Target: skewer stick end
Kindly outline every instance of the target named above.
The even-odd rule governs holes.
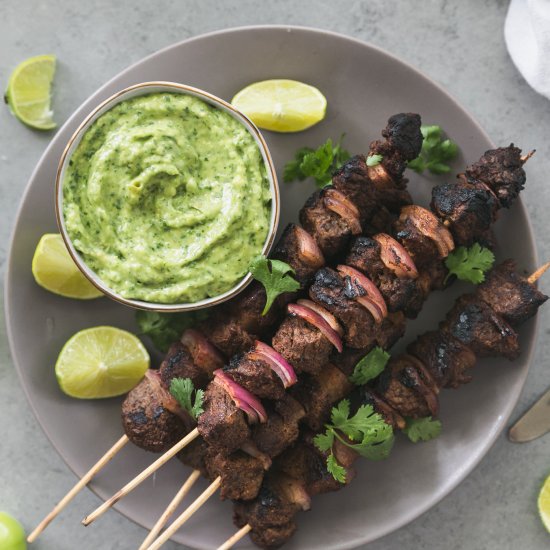
[[[250,532],[252,528],[249,523],[244,526],[231,537],[220,546],[219,546],[217,550],[229,550],[240,540]]]
[[[530,275],[527,279],[528,282],[532,284],[536,282],[550,267],[550,262],[547,262],[540,267]]]
[[[520,157],[522,164],[524,164],[535,154],[536,150],[534,149],[527,153],[527,154]]]

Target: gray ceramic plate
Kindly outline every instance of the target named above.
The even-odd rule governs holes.
[[[463,153],[453,167],[458,171],[492,145],[485,133],[459,105],[435,84],[415,70],[381,50],[349,38],[318,30],[282,27],[250,27],[214,33],[177,44],[148,57],[114,78],[87,100],[56,135],[31,177],[15,228],[6,282],[6,314],[13,357],[30,403],[46,433],[69,467],[80,477],[121,434],[118,399],[98,402],[83,402],[65,397],[59,390],[52,370],[59,350],[68,337],[81,328],[107,323],[134,330],[133,311],[105,299],[88,302],[71,301],[51,295],[34,284],[30,268],[34,249],[42,233],[56,230],[54,212],[54,180],[59,157],[70,135],[91,109],[116,91],[141,81],[164,80],[194,85],[226,99],[251,82],[271,78],[293,78],[313,84],[327,95],[329,108],[326,120],[311,130],[294,135],[265,134],[279,172],[298,146],[316,146],[330,136],[336,140],[345,131],[345,144],[352,152],[365,152],[370,141],[378,137],[389,115],[401,111],[421,112],[425,123],[439,123],[460,146]],[[351,548],[391,532],[420,515],[447,494],[475,467],[502,429],[521,391],[534,345],[535,327],[531,322],[521,332],[524,353],[517,362],[481,361],[473,382],[460,390],[441,394],[443,435],[430,443],[413,445],[401,438],[389,459],[379,463],[360,462],[358,478],[346,490],[314,498],[312,511],[299,517],[299,531],[288,548],[317,549]],[[149,529],[189,471],[174,461],[116,506],[119,511]],[[231,504],[211,499],[177,536],[175,540],[195,548],[215,548],[232,533]],[[521,202],[503,214],[497,229],[499,242],[506,245],[506,253],[528,270],[535,266],[534,240]],[[130,445],[92,484],[92,489],[102,498],[108,497],[152,460],[153,456]],[[408,342],[420,330],[435,328],[461,289],[457,284],[450,292],[432,297],[419,319],[410,328],[403,342]],[[306,183],[282,184],[282,224],[295,219],[299,208],[313,188]],[[428,203],[430,190],[436,180],[411,174],[410,189],[420,205]],[[204,489],[204,483],[198,483],[193,495]],[[252,547],[247,538],[241,545]]]

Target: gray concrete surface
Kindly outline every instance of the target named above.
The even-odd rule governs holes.
[[[0,86],[5,86],[11,69],[22,59],[40,53],[54,52],[60,60],[54,105],[57,120],[62,123],[77,106],[99,86],[129,64],[162,47],[200,33],[232,26],[260,23],[298,24],[326,28],[375,43],[423,70],[452,93],[472,113],[497,143],[517,142],[524,148],[537,147],[537,159],[528,165],[529,184],[523,195],[536,233],[540,258],[550,259],[549,215],[550,102],[531,90],[512,65],[503,42],[503,24],[508,2],[504,0],[420,1],[372,0],[367,2],[275,0],[271,2],[233,0],[226,2],[207,0],[183,1],[89,0],[85,2],[67,0],[0,2]],[[550,540],[537,518],[536,495],[541,481],[550,471],[550,435],[527,445],[511,445],[503,434],[478,468],[450,496],[410,525],[368,546],[368,550],[419,549],[491,550],[516,549],[534,550],[548,548]],[[0,319],[0,508],[12,512],[29,531],[58,497],[76,481],[47,440],[28,409],[11,362],[5,334],[5,320]],[[0,273],[3,277],[10,232],[18,203],[33,168],[51,137],[25,128],[10,116],[6,108],[0,108]],[[137,549],[145,531],[113,511],[87,531],[78,524],[83,512],[93,509],[99,501],[85,490],[33,546],[40,550]],[[514,419],[550,384],[548,357],[550,350],[550,308],[542,310],[537,354]]]

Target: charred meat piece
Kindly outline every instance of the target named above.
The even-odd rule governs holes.
[[[366,274],[378,287],[387,305],[389,311],[403,311],[408,318],[415,318],[423,305],[423,294],[418,292],[417,279],[397,277],[382,261],[380,257],[381,248],[377,241],[369,237],[361,236],[354,240],[345,260],[346,265],[353,267]]]
[[[490,356],[505,357],[512,360],[519,356],[519,348],[518,335],[511,326],[475,295],[470,294],[459,298],[441,325],[441,329],[447,332],[470,348],[477,356],[482,357]]]
[[[519,325],[536,314],[538,309],[548,298],[525,278],[516,273],[516,266],[514,261],[510,259],[505,261],[490,271],[485,282],[480,285],[477,290],[477,295],[493,309],[496,313],[513,326]]]
[[[220,499],[243,500],[249,500],[253,499],[258,495],[264,476],[265,472],[261,461],[241,451],[237,451],[230,454],[208,450],[206,464],[209,479],[214,479],[220,476],[221,480]]]
[[[405,427],[406,423],[404,418],[378,395],[375,390],[366,385],[364,385],[359,387],[357,391],[358,401],[357,405],[371,405],[375,412],[379,413],[384,419],[386,423],[390,424],[393,428],[401,430]]]
[[[220,310],[213,313],[209,319],[201,323],[200,327],[202,332],[207,335],[209,340],[213,344],[228,357],[244,352],[251,348],[257,338],[256,335],[248,332],[234,318],[225,316]]]
[[[423,141],[423,137],[420,130],[421,124],[421,119],[419,115],[414,113],[400,113],[394,115],[389,118],[386,128],[381,133],[391,147],[396,151],[398,151],[403,160],[408,161],[414,160],[420,153]],[[400,173],[404,172],[401,169]]]
[[[500,205],[494,194],[484,185],[459,182],[455,183],[440,185],[433,188],[431,206],[433,210],[449,229],[453,236],[455,243],[460,246],[469,246],[476,242],[480,242],[486,246],[491,245],[493,241],[491,227],[496,219],[497,212]]]
[[[188,350],[181,342],[177,341],[172,344],[159,368],[160,377],[165,386],[169,388],[173,378],[191,378],[195,388],[205,388],[209,380],[207,372],[195,364],[191,355]]]
[[[349,346],[362,349],[371,346],[375,341],[375,323],[373,317],[366,308],[356,302],[357,292],[351,282],[342,277],[335,271],[329,268],[323,268],[316,273],[313,284],[310,288],[309,295],[312,300],[325,308],[341,322],[345,332],[344,339]]]
[[[313,376],[304,375],[299,383],[293,391],[292,395],[301,403],[304,408],[306,413],[304,421],[312,430],[320,430],[329,417],[331,409],[333,405],[348,394],[353,386],[346,375],[339,369],[329,363],[325,367],[322,372]]]
[[[122,421],[124,430],[129,439],[139,447],[152,452],[162,452],[170,448],[176,443],[187,433],[184,425],[180,418],[165,408],[155,385],[149,378],[145,377],[137,386],[128,393],[122,405]]]
[[[270,257],[286,262],[294,269],[296,280],[300,282],[303,287],[307,286],[317,269],[321,268],[325,262],[323,255],[314,238],[302,228],[295,224],[289,224],[285,229],[279,241],[270,255]],[[292,296],[288,292],[285,300],[286,304],[292,300]]]
[[[202,476],[208,478],[207,464],[206,463],[208,447],[207,443],[201,438],[196,438],[176,455],[181,462],[194,470],[199,470]]]
[[[200,331],[193,329],[186,329],[181,337],[181,342],[190,353],[194,363],[206,373],[208,378],[211,378],[215,370],[223,367],[225,360],[223,356],[220,352]]]
[[[294,367],[297,372],[306,372],[314,374],[322,370],[328,361],[333,347],[329,340],[324,336],[320,330],[299,317],[295,316],[287,316],[272,339],[272,346],[279,353]]]
[[[304,229],[314,237],[322,252],[325,258],[329,259],[333,258],[341,252],[347,245],[352,235],[352,229],[349,224],[344,218],[325,206],[324,196],[326,192],[324,189],[311,195],[300,212],[300,221]]]
[[[209,445],[215,449],[228,453],[235,451],[250,437],[250,431],[244,413],[237,407],[228,393],[218,385],[211,383],[205,391],[204,402],[204,412],[198,418],[198,429],[200,434]]]
[[[407,349],[409,353],[422,361],[440,387],[456,388],[463,384],[470,382],[472,377],[470,373],[476,362],[476,357],[473,351],[466,345],[449,334],[441,331],[432,331],[419,336]]]
[[[360,349],[345,347],[342,353],[333,352],[331,359],[331,363],[335,366],[347,377],[351,376],[353,374],[355,367],[360,360],[364,357],[372,350],[374,346],[370,346],[366,348]]]
[[[406,319],[403,312],[397,312],[395,313],[390,313],[376,329],[376,344],[384,349],[389,349],[404,335],[406,328]]]
[[[244,354],[233,357],[228,365],[223,369],[226,374],[238,384],[261,399],[280,399],[284,397],[285,393],[285,389],[281,380],[273,371],[270,366],[257,355],[253,350]]]
[[[482,157],[475,163],[467,168],[463,177],[470,183],[480,182],[488,186],[500,202],[500,206],[508,208],[517,197],[524,186],[526,179],[526,175],[523,168],[524,160],[521,156],[521,150],[512,144],[508,147],[495,149],[486,151]]]
[[[437,414],[437,397],[430,388],[429,384],[425,382],[416,367],[416,359],[404,354],[391,359],[379,378],[376,389],[377,393],[394,409],[402,416],[417,418]]]

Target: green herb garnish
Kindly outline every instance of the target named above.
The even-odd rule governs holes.
[[[374,412],[372,405],[361,405],[354,416],[350,417],[350,401],[344,398],[331,412],[331,424],[327,424],[325,433],[317,435],[314,439],[315,446],[324,453],[330,451],[327,460],[327,469],[338,482],[345,483],[345,469],[339,464],[334,456],[332,449],[335,439],[352,449],[360,455],[371,460],[379,460],[387,457],[392,447],[394,439],[392,427],[386,423],[381,415]]]
[[[445,264],[449,272],[446,277],[445,282],[451,275],[455,275],[458,279],[476,284],[482,283],[485,279],[485,272],[492,268],[495,259],[494,254],[487,248],[482,247],[479,243],[474,243],[470,248],[462,247],[458,247],[446,257]]]
[[[194,326],[199,322],[207,318],[208,314],[204,311],[191,312],[187,313],[161,313],[150,311],[144,311],[140,310],[136,312],[136,320],[141,334],[148,335],[157,349],[164,352],[168,350],[169,346],[175,341],[179,339],[183,331]]]
[[[406,418],[406,426],[403,431],[413,443],[420,441],[428,441],[439,436],[441,432],[442,426],[440,420],[434,420],[431,416],[417,419]]]
[[[255,279],[262,283],[266,292],[266,303],[262,315],[265,315],[269,310],[277,296],[285,292],[292,292],[297,291],[300,287],[300,283],[290,275],[295,273],[291,266],[284,262],[277,260],[267,258],[262,255],[255,258],[249,267],[249,269]]]
[[[193,382],[190,378],[175,378],[171,380],[170,388],[170,392],[175,399],[177,400],[181,407],[187,411],[194,420],[197,420],[198,416],[204,412],[202,407],[204,396],[204,391],[201,389],[195,390]]]
[[[379,154],[375,154],[367,156],[366,161],[366,165],[369,167],[373,167],[378,165],[383,159],[383,155]]]
[[[370,380],[377,377],[384,369],[391,355],[379,347],[377,347],[372,350],[356,364],[353,374],[349,378],[352,383],[356,385],[364,385]]]
[[[435,125],[431,126],[421,126],[421,132],[424,138],[420,155],[415,159],[408,163],[408,167],[420,174],[426,169],[435,174],[442,174],[447,173],[451,170],[448,162],[454,159],[458,153],[458,146],[449,139],[443,139],[443,132],[440,126]]]
[[[284,168],[283,178],[285,182],[289,182],[297,180],[302,181],[309,177],[313,177],[318,187],[324,187],[331,183],[333,173],[344,164],[344,162],[350,158],[349,152],[341,147],[341,143],[343,135],[335,146],[330,138],[322,145],[315,149],[307,147],[300,148],[295,154],[294,160],[288,162]]]

